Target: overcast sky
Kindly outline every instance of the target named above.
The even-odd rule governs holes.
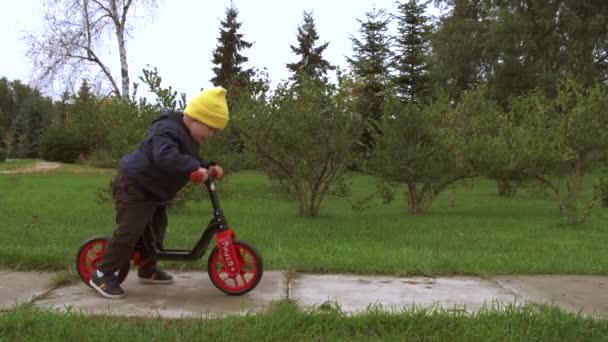
[[[217,43],[219,32],[219,20],[224,18],[225,7],[229,6],[230,0],[214,1],[190,0],[161,0],[154,13],[136,12],[142,18],[130,23],[135,26],[127,43],[127,51],[130,71],[131,83],[142,75],[141,70],[147,66],[157,67],[165,85],[170,85],[176,90],[186,93],[189,98],[198,92],[201,87],[211,86],[209,80],[213,75],[212,71],[211,54]],[[245,39],[255,44],[243,53],[251,59],[247,66],[266,67],[273,85],[290,76],[284,64],[298,60],[289,47],[296,44],[297,25],[302,23],[302,10],[313,10],[320,42],[331,42],[324,55],[330,62],[343,68],[347,66],[345,56],[350,56],[352,52],[349,34],[356,34],[360,24],[355,20],[365,18],[365,12],[375,6],[394,13],[397,6],[394,0],[356,1],[332,0],[303,0],[299,1],[277,0],[234,0],[239,12],[239,21],[243,22],[241,29]],[[0,5],[0,75],[11,79],[31,80],[31,66],[25,55],[26,45],[21,39],[25,31],[39,30],[42,26],[42,0],[20,0],[16,1],[3,1]],[[120,82],[118,57],[116,53],[106,58],[115,78]],[[115,40],[108,40],[108,50],[118,51]],[[434,9],[429,13],[437,14]]]

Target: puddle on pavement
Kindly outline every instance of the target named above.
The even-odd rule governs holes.
[[[342,275],[304,275],[295,279],[291,292],[291,299],[306,307],[315,307],[328,301],[335,302],[346,312],[358,312],[366,310],[370,305],[379,305],[383,307],[392,309],[407,308],[414,306],[453,308],[477,310],[486,305],[491,307],[494,302],[505,303],[517,303],[518,297],[511,292],[490,281],[469,277],[461,277],[430,279],[426,277],[393,278],[389,277],[369,277]]]
[[[303,307],[316,307],[328,302],[337,303],[344,312],[353,313],[364,311],[375,304],[387,309],[409,308],[413,306],[474,311],[486,307],[504,306],[510,304],[522,305],[531,302],[557,305],[564,310],[608,317],[608,276],[542,275],[518,276],[500,276],[484,278],[470,277],[402,277],[343,275],[319,275],[303,274],[293,277],[288,284],[286,276],[283,272],[267,271],[258,287],[244,296],[228,296],[216,289],[210,281],[206,272],[174,272],[176,283],[168,285],[145,285],[138,282],[134,274],[129,275],[123,287],[127,293],[126,298],[119,300],[107,300],[81,282],[53,290],[35,302],[38,306],[63,310],[70,307],[74,310],[90,313],[119,314],[136,316],[189,317],[208,317],[217,315],[264,311],[276,301],[290,298]],[[47,289],[52,274],[40,274],[36,272],[15,272],[3,269],[0,273],[0,306],[13,306],[16,299],[27,300]]]

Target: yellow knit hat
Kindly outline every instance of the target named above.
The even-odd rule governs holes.
[[[184,110],[184,114],[193,119],[219,130],[223,130],[227,125],[229,118],[228,108],[225,95],[226,91],[224,88],[218,87],[206,89],[198,94],[189,102]]]

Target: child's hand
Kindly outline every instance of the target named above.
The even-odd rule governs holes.
[[[204,168],[199,167],[198,170],[193,172],[190,177],[193,182],[197,183],[206,182],[209,176],[208,170]]]
[[[213,175],[216,180],[220,180],[223,178],[224,172],[222,167],[218,166],[212,166],[208,169],[199,167],[197,171],[193,172],[191,175],[191,180],[196,183],[205,182],[208,180],[210,173]]]
[[[217,165],[216,165],[209,167],[209,172],[213,175],[215,179],[220,180],[223,178],[224,173],[223,168]]]

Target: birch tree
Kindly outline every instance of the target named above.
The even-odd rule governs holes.
[[[57,78],[66,78],[67,83],[72,83],[84,73],[96,70],[99,75],[109,83],[115,96],[128,98],[130,81],[127,58],[126,39],[130,29],[135,7],[156,7],[156,0],[44,0],[46,12],[43,18],[43,34],[29,33],[26,37],[28,48],[26,55],[33,61],[37,82],[46,83]],[[115,36],[120,62],[120,79],[113,73],[103,53],[106,48],[104,39],[111,35]]]

